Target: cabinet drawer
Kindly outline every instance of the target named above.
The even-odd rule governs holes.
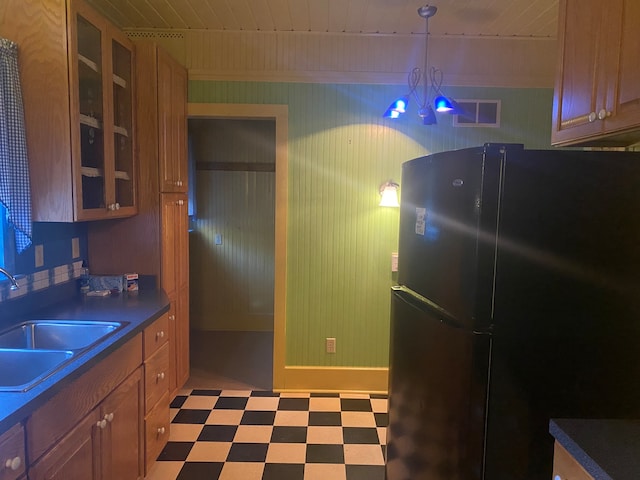
[[[24,430],[21,424],[17,424],[0,437],[0,480],[14,480],[24,473],[25,469],[25,447]]]
[[[145,412],[149,412],[153,407],[169,390],[169,345],[166,343],[148,359],[145,362]]]
[[[164,395],[161,399],[145,418],[145,471],[147,474],[150,467],[151,467],[166,444],[169,437],[170,425],[169,395],[166,391]]]
[[[168,341],[169,335],[169,314],[167,313],[159,318],[151,325],[144,330],[143,348],[145,361],[150,357],[162,346]]]
[[[556,441],[554,445],[553,478],[563,480],[594,480],[592,476],[586,472],[580,464]]]

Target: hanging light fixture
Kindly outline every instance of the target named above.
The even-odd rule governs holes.
[[[456,101],[443,95],[441,88],[443,74],[441,70],[434,67],[428,68],[428,45],[429,35],[428,20],[437,13],[437,7],[430,5],[426,5],[417,9],[419,16],[425,19],[425,44],[423,69],[416,67],[408,74],[408,81],[409,93],[395,100],[384,113],[383,117],[390,118],[397,118],[406,111],[411,96],[418,105],[418,114],[422,119],[424,125],[432,125],[437,124],[436,112],[447,112],[453,114],[462,114],[464,111]],[[431,97],[430,92],[434,98],[434,107],[430,101]],[[418,92],[422,81],[422,95]]]

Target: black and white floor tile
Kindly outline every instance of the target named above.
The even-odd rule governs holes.
[[[386,395],[351,394],[279,393],[253,390],[182,390],[171,404],[172,421],[169,442],[147,476],[147,480],[354,480],[384,480],[384,453],[388,420]]]

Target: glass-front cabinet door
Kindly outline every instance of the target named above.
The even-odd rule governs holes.
[[[77,124],[72,126],[72,162],[75,173],[74,191],[76,220],[88,220],[132,215],[136,213],[134,163],[133,65],[133,46],[127,38],[82,2],[71,2],[75,31],[71,36],[72,44],[70,49],[71,83],[73,89],[75,72],[77,76],[77,89],[71,93],[78,109],[71,108],[71,119],[77,114]]]
[[[103,99],[104,95],[103,80],[103,32],[79,13],[77,19],[77,38],[78,52],[77,56],[78,82],[81,182],[81,209],[85,210],[105,208],[106,204],[106,192],[105,185],[104,110]]]
[[[132,50],[124,45],[118,40],[112,39],[113,88],[113,134],[114,170],[115,187],[113,208],[117,210],[124,208],[130,208],[135,206],[134,158],[133,100],[132,83],[133,74],[132,70],[133,60]]]

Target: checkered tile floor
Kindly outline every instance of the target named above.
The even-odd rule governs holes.
[[[384,453],[388,420],[386,396],[358,394],[280,394],[262,391],[212,390],[185,390],[173,400],[171,407],[172,421],[169,441],[146,480],[316,480],[384,480]]]

